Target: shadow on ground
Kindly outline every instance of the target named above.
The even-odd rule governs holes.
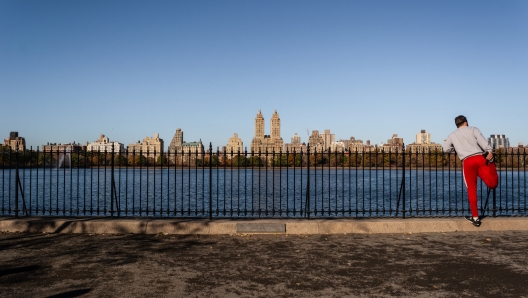
[[[365,235],[319,235],[305,236],[283,235],[247,235],[197,236],[54,234],[0,234],[0,249],[3,258],[0,268],[0,292],[8,296],[43,297],[110,297],[177,296],[277,296],[281,297],[300,296],[368,296],[497,297],[520,297],[528,293],[528,234],[521,232],[482,232],[476,233]]]

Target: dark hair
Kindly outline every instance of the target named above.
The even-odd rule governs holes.
[[[459,127],[466,122],[467,122],[467,120],[465,116],[461,115],[460,115],[455,118],[455,123],[458,129],[458,127]]]

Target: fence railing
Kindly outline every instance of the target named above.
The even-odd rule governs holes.
[[[125,217],[198,217],[215,218],[254,217],[403,217],[454,216],[469,214],[466,190],[461,171],[461,162],[455,154],[435,151],[421,152],[407,152],[404,147],[390,151],[379,148],[369,151],[335,152],[328,150],[323,152],[313,151],[309,147],[293,152],[221,152],[210,145],[208,150],[165,152],[144,152],[42,151],[36,150],[14,151],[4,146],[0,152],[0,216],[102,216]],[[496,216],[527,216],[526,150],[522,148],[496,150],[495,159],[499,174],[499,187],[490,193],[481,182],[478,189],[480,213]]]

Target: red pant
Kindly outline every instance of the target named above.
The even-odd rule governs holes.
[[[475,155],[467,158],[463,160],[463,174],[468,194],[468,198],[472,213],[472,217],[478,217],[477,192],[477,176],[481,178],[488,188],[495,189],[498,185],[498,177],[496,169],[494,162],[486,165],[486,159],[481,155]]]

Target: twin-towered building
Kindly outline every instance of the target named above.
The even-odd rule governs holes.
[[[251,147],[251,151],[255,153],[275,152],[277,153],[282,152],[284,143],[280,135],[280,119],[276,109],[271,117],[270,124],[270,135],[265,135],[264,132],[265,125],[264,124],[264,118],[262,114],[260,108],[255,119],[255,136],[252,140]]]

